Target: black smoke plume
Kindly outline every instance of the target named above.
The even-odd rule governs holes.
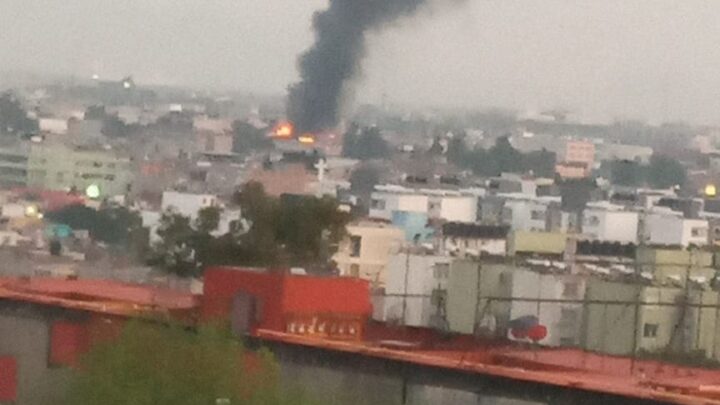
[[[379,28],[404,16],[411,15],[428,0],[330,0],[329,8],[315,14],[313,22],[316,38],[314,45],[299,58],[301,81],[291,86],[289,90],[287,112],[290,119],[300,132],[315,132],[335,127],[338,123],[344,86],[359,72],[360,61],[365,54],[365,35],[370,30]]]

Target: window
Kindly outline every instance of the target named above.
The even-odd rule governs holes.
[[[355,277],[359,277],[359,265],[357,264],[351,264],[350,269],[350,276]]]
[[[362,240],[361,236],[351,236],[350,239],[350,256],[353,257],[359,257],[361,252]]]
[[[691,229],[691,236],[694,237],[706,237],[707,235],[706,228],[700,227],[695,227]]]
[[[386,204],[385,200],[379,199],[372,199],[371,202],[371,207],[372,209],[383,210],[385,209]]]
[[[592,215],[584,218],[584,224],[587,225],[591,226],[595,226],[599,225],[599,220],[598,216]]]
[[[658,324],[653,324],[645,323],[643,329],[643,337],[648,338],[653,338],[657,337],[658,328]]]
[[[532,210],[531,213],[531,219],[534,220],[544,220],[545,212],[540,210]]]

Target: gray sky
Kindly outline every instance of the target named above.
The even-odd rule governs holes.
[[[656,122],[685,119],[696,123],[720,124],[720,1],[700,0],[468,0],[461,6],[425,14],[370,38],[369,53],[358,88],[359,98],[377,103],[384,92],[392,102],[479,107],[497,106],[528,110],[568,108],[586,120],[641,117]],[[91,77],[94,72],[111,79],[131,72],[139,83],[151,83],[226,86],[254,91],[282,93],[288,84],[296,79],[295,57],[311,43],[310,18],[314,10],[324,7],[326,0],[71,0],[0,0],[0,71],[20,69]]]

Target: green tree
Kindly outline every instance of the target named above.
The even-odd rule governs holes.
[[[47,213],[46,218],[51,221],[57,223],[64,224],[75,230],[87,230],[93,239],[109,244],[127,246],[130,240],[131,233],[141,227],[141,219],[138,214],[123,207],[105,207],[98,210],[81,205],[71,205],[60,210]]]
[[[472,159],[472,155],[468,149],[465,139],[467,134],[463,131],[454,135],[448,142],[447,155],[448,161],[462,168],[468,168]]]
[[[495,175],[505,172],[513,172],[515,173],[523,171],[522,154],[515,149],[511,144],[507,136],[504,136],[497,138],[494,146],[488,150],[489,155],[488,157],[495,161]]]
[[[643,167],[637,162],[625,160],[615,160],[610,163],[610,178],[614,184],[625,186],[639,186],[643,184],[645,175]]]
[[[555,173],[556,154],[543,149],[539,151],[535,151],[524,154],[522,158],[523,162],[523,167],[526,172],[532,171],[536,176],[553,177]]]
[[[271,139],[267,137],[263,130],[255,128],[254,126],[246,122],[237,120],[233,124],[233,151],[236,153],[246,153],[251,151],[272,149],[273,143]]]
[[[8,91],[0,94],[0,132],[5,132],[12,134],[35,133],[38,129],[37,121],[30,118],[20,102],[14,94]]]
[[[278,365],[268,351],[250,352],[226,330],[212,327],[201,327],[196,333],[179,326],[166,326],[135,321],[126,325],[120,337],[97,345],[84,357],[81,367],[72,374],[70,387],[63,403],[67,405],[192,405],[226,403],[237,405],[302,405],[311,403],[308,398],[299,391],[290,392],[280,382]]]
[[[196,259],[195,240],[196,234],[191,224],[190,218],[184,216],[173,212],[164,212],[160,220],[160,224],[157,231],[160,240],[153,245],[151,255],[149,260],[149,264],[159,267],[171,273],[184,277],[196,275],[200,272],[200,267]]]
[[[685,167],[678,161],[667,156],[659,155],[652,155],[648,166],[646,178],[649,185],[655,188],[669,188],[677,185],[680,186],[684,185],[687,175]]]
[[[327,262],[345,232],[345,226],[349,220],[349,215],[338,210],[338,205],[335,199],[327,197],[320,198],[300,196],[294,196],[280,200],[280,216],[276,230],[277,239],[285,248],[293,265],[314,265]]]
[[[211,206],[213,207],[205,207],[198,211],[198,216],[196,220],[195,227],[199,232],[209,234],[217,230],[218,228],[222,211],[219,207]]]

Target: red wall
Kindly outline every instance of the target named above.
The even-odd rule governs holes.
[[[304,276],[286,276],[284,280],[284,312],[295,314],[330,314],[334,313],[346,315],[355,315],[363,317],[370,316],[371,311],[369,284],[367,281],[353,278],[324,278]]]
[[[260,327],[278,330],[283,329],[282,304],[282,275],[278,273],[267,273],[250,270],[217,267],[206,270],[204,276],[204,291],[202,305],[202,314],[201,319],[206,322],[211,321],[227,321],[231,312],[233,299],[237,293],[243,291],[257,297],[260,301],[261,315]]]
[[[89,344],[88,328],[86,323],[73,322],[69,321],[55,321],[51,327],[51,334],[49,363],[54,366],[74,366],[78,364],[80,356],[88,350]]]
[[[17,394],[17,364],[15,358],[8,356],[0,357],[0,402],[12,402],[16,400]]]
[[[281,331],[285,330],[287,316],[294,315],[334,314],[362,318],[368,317],[371,313],[371,308],[368,282],[355,279],[288,275],[285,271],[269,272],[260,272],[238,268],[217,267],[206,269],[204,279],[204,292],[202,308],[202,320],[207,321],[220,320],[225,321],[229,319],[234,296],[240,291],[244,291],[255,296],[260,300],[261,320],[259,327]]]

